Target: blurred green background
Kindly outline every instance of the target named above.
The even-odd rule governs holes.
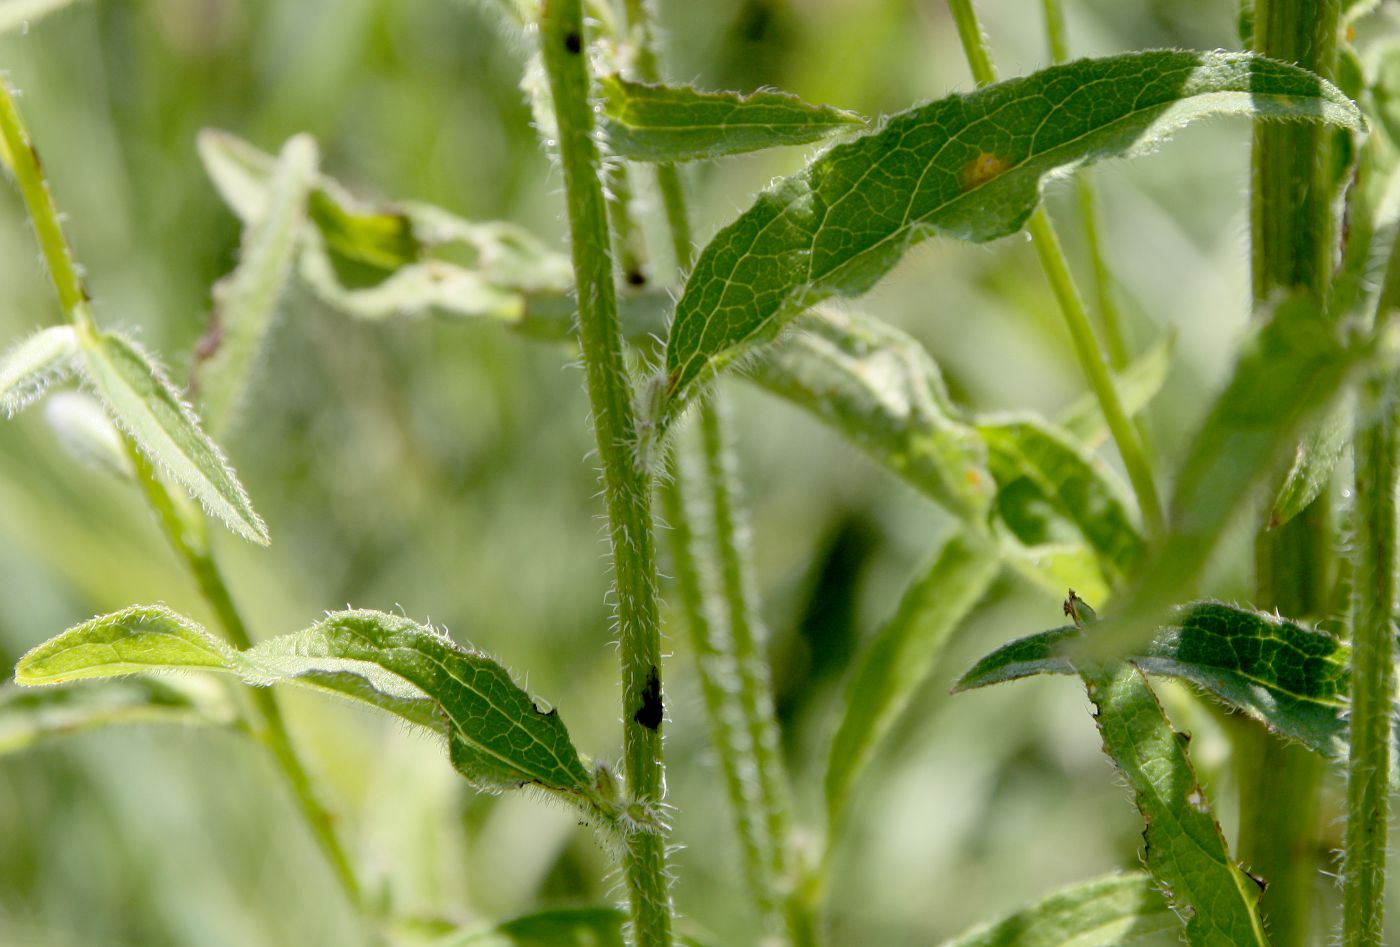
[[[293,289],[228,451],[274,538],[266,550],[220,535],[219,552],[256,634],[290,632],[345,604],[405,612],[497,656],[562,713],[584,753],[617,756],[619,709],[597,488],[581,375],[573,353],[462,320],[351,323]],[[469,218],[515,220],[563,250],[561,178],[536,139],[518,83],[528,43],[486,6],[436,0],[89,0],[0,40],[0,64],[16,87],[104,325],[130,329],[182,378],[208,314],[210,285],[233,265],[240,231],[200,168],[193,137],[202,127],[226,128],[270,151],[301,130],[320,141],[324,169],[363,196],[429,200]],[[0,758],[0,943],[10,945],[353,945],[367,942],[264,755],[234,735],[151,726],[80,734]],[[1057,599],[1006,579],[960,634],[856,799],[858,819],[837,863],[830,913],[835,944],[926,945],[1062,885],[1135,863],[1141,824],[1101,752],[1081,689],[1063,678],[946,697],[951,678],[994,644],[1059,622]],[[805,822],[817,824],[820,773],[846,667],[951,524],[937,510],[794,408],[730,381],[785,739]],[[476,924],[546,904],[601,903],[620,895],[608,858],[570,813],[525,797],[480,797],[467,792],[436,745],[349,705],[288,692],[288,715],[372,892],[392,916]],[[1188,130],[1152,156],[1100,168],[1108,249],[1140,347],[1167,331],[1176,334],[1176,365],[1151,417],[1158,455],[1173,459],[1227,366],[1247,312],[1247,123],[1227,120]],[[90,614],[157,600],[202,619],[210,616],[133,489],[77,463],[61,450],[39,406],[0,426],[0,665]],[[662,0],[671,77],[713,88],[776,87],[873,116],[971,86],[952,27],[938,0]],[[973,409],[1029,408],[1053,415],[1083,390],[1065,333],[1030,249],[1019,237],[986,247],[927,242],[858,306],[906,328],[929,347],[958,399]],[[666,731],[679,909],[722,945],[753,943],[734,843],[683,632],[670,624]],[[1070,39],[1080,55],[1162,46],[1236,47],[1234,3],[1223,0],[1069,0]],[[0,188],[0,341],[59,318],[16,192]],[[770,178],[798,169],[806,153],[795,148],[690,170],[700,233],[727,223]],[[1004,75],[1045,66],[1039,3],[986,0],[981,6]],[[1235,805],[1221,738],[1189,696],[1168,694],[1230,825]],[[1245,600],[1245,574],[1225,555],[1208,592]],[[1084,260],[1064,184],[1050,196],[1075,259]]]

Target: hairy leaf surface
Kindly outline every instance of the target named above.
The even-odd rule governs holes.
[[[226,430],[243,397],[256,358],[292,268],[306,214],[307,198],[316,173],[317,153],[314,141],[305,135],[290,138],[277,162],[260,217],[245,228],[240,261],[235,270],[214,285],[211,326],[199,351],[195,377],[205,423],[216,436]]]
[[[69,370],[78,351],[77,335],[71,326],[62,325],[41,329],[10,347],[0,358],[0,410],[12,416],[42,395],[51,383],[60,378]]]
[[[1217,52],[1155,51],[1070,63],[898,113],[872,133],[832,148],[803,171],[762,192],[754,205],[706,245],[687,282],[668,341],[662,422],[676,414],[696,384],[748,346],[772,339],[796,313],[830,295],[861,295],[895,264],[910,245],[937,233],[982,243],[1017,232],[1035,209],[1045,175],[1150,148],[1172,130],[1208,114],[1235,113],[1264,118],[1307,118],[1359,128],[1363,121],[1354,104],[1329,84],[1300,68],[1240,54]]]
[[[785,145],[807,144],[865,124],[860,116],[840,109],[811,105],[788,93],[771,91],[748,93],[701,91],[690,87],[645,84],[610,75],[600,79],[605,134],[609,150],[620,157],[647,162],[670,163],[721,157]]]
[[[1150,875],[1141,871],[1118,875],[1110,875],[1064,888],[996,923],[983,926],[944,943],[943,947],[1115,947],[1155,935],[1179,931],[1181,923],[1159,891]]]
[[[1351,439],[1355,406],[1352,398],[1343,397],[1338,399],[1326,416],[1312,428],[1298,445],[1295,459],[1275,500],[1269,517],[1269,528],[1278,528],[1300,513],[1321,494],[1328,484]]]
[[[1140,668],[1116,662],[1106,665],[1090,665],[1081,670],[1090,699],[1097,709],[1096,721],[1106,750],[1130,788],[1145,822],[1146,865],[1179,915],[1185,919],[1188,944],[1266,947],[1267,941],[1257,909],[1262,887],[1234,862],[1186,751],[1186,739],[1171,727]]]
[[[847,685],[845,711],[831,747],[825,781],[828,823],[835,832],[853,785],[883,739],[931,671],[947,639],[985,593],[1000,569],[996,552],[957,535],[942,547],[929,566],[907,588],[896,610],[869,645]]]
[[[500,664],[408,619],[366,610],[335,613],[306,631],[271,639],[241,652],[208,633],[203,627],[161,606],[137,606],[78,625],[32,650],[16,666],[16,681],[29,686],[90,677],[107,677],[140,671],[196,668],[232,672],[249,684],[296,683],[359,700],[439,732],[447,740],[453,765],[475,787],[492,791],[533,785],[569,796],[576,802],[596,800],[591,780],[556,711],[541,711]]]
[[[244,538],[260,544],[268,543],[268,531],[218,446],[204,433],[193,410],[185,403],[158,365],[141,348],[117,334],[99,333],[91,343],[82,344],[82,365],[92,387],[117,425],[125,431],[156,466],[179,482],[208,512]]]
[[[1334,759],[1346,756],[1346,696],[1349,691],[1349,647],[1332,635],[1271,615],[1213,601],[1182,606],[1146,649],[1127,658],[1146,672],[1184,679],[1289,738]],[[1068,625],[1013,641],[987,655],[961,678],[955,690],[965,690],[1042,673],[1075,674],[1065,645],[1078,637],[1079,629]]]

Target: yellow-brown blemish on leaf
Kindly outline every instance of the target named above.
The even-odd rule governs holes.
[[[968,190],[986,183],[1003,173],[1011,167],[1011,161],[993,153],[982,152],[975,158],[965,164],[959,173],[959,179],[963,190]]]

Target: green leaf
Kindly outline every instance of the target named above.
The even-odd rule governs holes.
[[[884,738],[932,670],[949,636],[977,603],[998,574],[998,554],[960,535],[948,540],[922,574],[906,590],[896,610],[865,651],[847,686],[844,714],[832,744],[825,779],[828,825],[834,838],[854,784]]]
[[[1270,529],[1278,528],[1300,513],[1319,496],[1329,483],[1333,472],[1344,453],[1351,438],[1354,409],[1353,399],[1345,397],[1338,399],[1324,418],[1310,430],[1307,436],[1298,444],[1295,459],[1274,502],[1268,524]]]
[[[797,312],[831,295],[856,296],[871,288],[913,244],[937,233],[982,243],[1017,232],[1037,206],[1044,177],[1092,162],[1153,149],[1171,130],[1210,114],[1233,113],[1265,118],[1317,119],[1355,128],[1364,124],[1354,104],[1329,84],[1302,69],[1238,53],[1155,51],[1070,63],[898,113],[872,133],[832,148],[801,172],[764,191],[750,209],[722,231],[702,250],[679,303],[667,347],[661,427],[679,411],[695,386],[747,348],[771,340]]]
[[[1162,389],[1171,366],[1175,340],[1173,335],[1167,334],[1160,337],[1148,350],[1130,363],[1124,371],[1114,376],[1114,383],[1125,411],[1129,416],[1139,414]],[[1108,438],[1109,433],[1099,402],[1092,392],[1085,392],[1063,411],[1058,423],[1074,440],[1092,449],[1101,446]]]
[[[0,685],[0,755],[15,752],[46,739],[110,726],[153,723],[192,726],[231,726],[237,715],[221,689],[195,686],[193,681],[167,681],[140,677],[105,682],[31,690],[10,685]]]
[[[0,410],[12,416],[40,397],[50,384],[68,372],[78,351],[77,335],[72,327],[64,325],[42,329],[11,346],[0,358]]]
[[[1145,649],[1126,658],[1146,672],[1186,680],[1283,735],[1335,760],[1346,757],[1346,698],[1349,688],[1349,647],[1330,634],[1270,615],[1216,602],[1203,602],[1181,607]],[[1012,641],[983,658],[959,680],[955,690],[962,691],[1043,673],[1074,674],[1066,645],[1080,636],[1077,627],[1066,626]]]
[[[1146,554],[1136,580],[1115,606],[1115,615],[1101,624],[1088,646],[1098,655],[1129,652],[1140,646],[1173,604],[1191,595],[1195,583],[1227,525],[1252,508],[1258,490],[1277,472],[1309,419],[1332,402],[1350,375],[1367,359],[1369,348],[1342,344],[1335,324],[1323,318],[1314,304],[1299,297],[1280,302],[1265,326],[1244,346],[1224,391],[1216,400],[1190,446],[1176,482],[1167,535]]]
[[[196,137],[196,148],[207,173],[224,201],[246,226],[253,224],[265,215],[270,196],[268,190],[277,163],[274,157],[233,134],[215,129],[202,129]]]
[[[372,611],[358,610],[336,613],[303,632],[274,638],[241,652],[211,635],[199,625],[161,606],[137,606],[78,625],[30,651],[16,665],[16,680],[23,685],[49,684],[72,679],[124,675],[135,671],[201,669],[231,672],[255,687],[288,681],[361,701],[437,731],[447,740],[452,763],[472,785],[489,792],[531,785],[563,795],[580,804],[597,804],[592,811],[603,815],[596,790],[556,711],[541,711],[500,664],[408,619]]]
[[[89,395],[78,391],[61,391],[53,394],[46,400],[43,410],[43,419],[53,431],[59,444],[68,454],[88,467],[124,480],[131,480],[135,474],[131,456],[127,452],[121,435],[100,403]]]
[[[314,141],[305,135],[289,139],[276,165],[261,215],[245,228],[240,262],[233,272],[217,283],[213,290],[214,307],[210,327],[199,350],[195,378],[204,418],[211,432],[219,434],[227,428],[244,395],[254,363],[291,270],[305,220],[307,199],[316,171],[317,153]]]
[[[1113,759],[1131,791],[1145,822],[1146,864],[1178,915],[1186,919],[1186,940],[1193,945],[1268,945],[1257,910],[1262,885],[1235,864],[1186,751],[1186,739],[1171,727],[1140,668],[1115,662],[1109,665],[1089,665],[1081,670],[1090,699],[1097,709],[1096,720],[1106,753]]]
[[[986,925],[944,943],[943,947],[1115,947],[1155,935],[1180,931],[1181,922],[1172,911],[1148,874],[1139,871],[1120,875],[1110,875],[1067,887],[993,924]]]
[[[33,21],[71,5],[75,0],[5,0],[0,6],[0,34],[18,31],[26,32]]]
[[[424,250],[423,244],[416,236],[412,219],[402,211],[374,210],[361,211],[352,207],[349,201],[333,199],[325,188],[312,192],[308,208],[311,219],[322,235],[328,250],[352,261],[383,270],[392,270],[419,261]]]
[[[432,947],[624,947],[623,929],[627,914],[618,909],[603,907],[585,907],[548,910],[523,916],[500,924],[486,930],[454,935],[434,943]]]
[[[899,330],[868,317],[819,308],[800,319],[799,328],[755,367],[752,377],[759,385],[807,410],[940,505],[966,520],[983,520],[993,498],[994,483],[987,467],[987,451],[977,431],[961,421],[947,394],[937,366],[918,342]]]
[[[217,445],[203,432],[193,411],[182,399],[156,363],[135,344],[115,334],[103,333],[82,341],[82,364],[91,386],[117,425],[126,432],[157,467],[184,486],[206,511],[223,521],[230,529],[249,540],[263,545],[268,542],[267,530]]]
[[[637,161],[669,163],[716,158],[779,146],[807,144],[864,125],[864,119],[853,113],[825,106],[813,106],[785,92],[763,91],[746,94],[731,92],[703,92],[690,87],[643,84],[610,75],[600,78],[605,134],[609,150],[618,156]]]
[[[1081,538],[1095,551],[1104,574],[1112,580],[1126,575],[1142,554],[1144,540],[1128,511],[1128,493],[1104,463],[1074,443],[1068,435],[1033,414],[985,417],[976,425],[988,448],[991,471],[998,485],[996,508],[1002,520],[1017,538],[1031,546],[1067,538],[1057,533],[1060,523],[1074,527],[1070,538]]]

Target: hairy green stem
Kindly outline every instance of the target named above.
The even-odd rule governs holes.
[[[1164,528],[1163,512],[1152,471],[1141,441],[1122,404],[1057,235],[1045,210],[1041,207],[1032,216],[1027,226],[1041,263],[1066,322],[1080,366],[1102,409],[1106,423],[1118,449],[1142,513],[1144,525],[1149,536],[1160,535]],[[979,86],[995,83],[996,75],[981,26],[970,0],[948,0],[973,77]]]
[[[31,219],[64,315],[85,340],[92,341],[97,331],[71,250],[67,243],[41,165],[7,85],[0,80],[0,137]],[[252,643],[209,550],[204,521],[199,514],[184,515],[131,438],[123,434],[122,440],[144,494],[169,541],[190,570],[206,600],[214,610],[230,641],[242,650]],[[253,689],[251,699],[258,719],[250,727],[271,751],[291,789],[302,814],[352,904],[361,908],[360,889],[351,864],[334,830],[331,816],[317,798],[308,775],[292,746],[274,694],[268,689]]]
[[[600,176],[601,160],[595,138],[581,0],[546,0],[542,7],[540,40],[557,120],[579,314],[579,335],[598,451],[601,460],[614,568],[623,698],[623,736],[626,785],[631,801],[646,813],[648,825],[630,832],[625,841],[625,872],[630,905],[632,942],[640,947],[670,947],[672,919],[662,817],[661,662],[655,567],[648,476],[637,455],[638,431],[617,310],[607,209]]]
[[[1271,301],[1286,293],[1304,291],[1322,306],[1328,298],[1334,237],[1328,157],[1333,130],[1310,123],[1259,123],[1253,131],[1251,206],[1252,289],[1257,314],[1267,314]],[[1321,772],[1317,761],[1258,731],[1237,743],[1242,765],[1240,858],[1271,884],[1260,905],[1276,947],[1300,947],[1311,942],[1314,881],[1318,870],[1317,819]],[[1255,603],[1298,619],[1330,615],[1332,531],[1326,491],[1308,510],[1278,530],[1261,529],[1255,544]],[[1337,0],[1256,0],[1253,49],[1259,54],[1301,65],[1328,79],[1332,76],[1338,13]]]
[[[1355,471],[1354,560],[1351,612],[1352,650],[1351,676],[1352,687],[1343,882],[1343,947],[1370,947],[1383,943],[1385,892],[1393,718],[1397,560],[1396,488],[1400,472],[1400,389],[1393,352],[1387,351],[1388,359],[1363,383],[1358,400],[1354,440]],[[1400,242],[1395,241],[1377,304],[1375,331],[1382,342],[1400,304]]]

